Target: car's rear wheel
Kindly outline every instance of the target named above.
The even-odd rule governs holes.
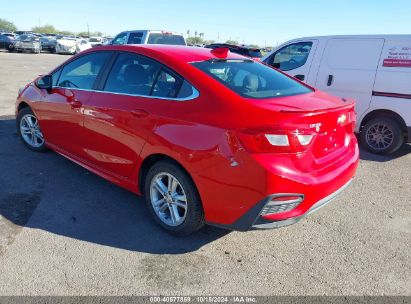
[[[360,137],[362,145],[370,151],[374,153],[381,154],[388,154],[392,153],[396,151],[401,147],[404,142],[404,138],[402,130],[400,124],[391,118],[387,117],[377,117],[367,122],[361,131]]]
[[[39,123],[37,118],[30,108],[26,107],[19,111],[16,122],[17,124],[17,129],[21,139],[26,146],[30,149],[36,151],[43,152],[48,150],[48,149],[45,143],[44,137],[40,129]]]
[[[148,207],[156,222],[167,231],[175,235],[183,236],[188,235],[198,230],[204,226],[204,214],[200,198],[197,190],[191,178],[177,165],[170,161],[160,161],[152,166],[149,170],[145,179],[145,199]]]

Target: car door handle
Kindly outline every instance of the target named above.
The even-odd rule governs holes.
[[[297,75],[293,76],[301,81],[304,81],[305,79],[305,75],[299,74]]]
[[[149,115],[150,114],[146,111],[142,109],[134,109],[136,110],[131,110],[131,114],[136,117],[145,117]]]
[[[331,86],[333,82],[333,75],[328,75],[327,86]]]

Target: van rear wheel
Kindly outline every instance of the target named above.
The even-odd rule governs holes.
[[[400,124],[393,119],[388,117],[377,117],[367,122],[361,132],[360,137],[361,143],[365,148],[374,153],[379,154],[389,154],[393,153],[399,149],[404,142],[404,138],[402,130]]]

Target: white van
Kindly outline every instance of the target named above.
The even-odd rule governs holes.
[[[124,44],[157,44],[180,45],[187,45],[183,35],[178,33],[165,31],[155,30],[133,30],[131,31],[125,31],[120,33],[112,39],[111,44],[115,45]]]
[[[352,98],[356,99],[357,123],[356,132],[360,133],[360,140],[363,146],[375,153],[388,154],[398,150],[404,142],[411,142],[411,35],[372,35],[368,36],[331,36],[302,38],[289,41],[278,47],[262,59],[263,62],[281,70],[302,81],[321,90],[341,97]]]

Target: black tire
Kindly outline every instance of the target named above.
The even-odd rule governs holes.
[[[28,143],[23,137],[21,130],[21,120],[27,115],[31,115],[35,117],[35,115],[29,107],[24,107],[26,108],[21,109],[18,114],[16,120],[16,124],[17,132],[21,140],[25,145],[25,146],[34,151],[39,152],[45,152],[49,150],[46,145],[45,141],[39,146],[33,146]]]
[[[164,160],[156,163],[150,168],[145,179],[144,187],[144,191],[146,204],[150,212],[157,224],[158,224],[165,230],[171,234],[178,236],[186,236],[195,232],[202,228],[205,224],[204,215],[201,200],[196,187],[191,178],[176,164],[171,161]],[[150,189],[153,179],[161,173],[167,173],[176,178],[184,190],[185,195],[187,199],[187,207],[184,221],[177,226],[170,226],[163,222],[157,214],[151,202],[151,196]]]
[[[395,152],[403,145],[404,141],[404,137],[401,125],[392,118],[383,116],[372,119],[365,124],[361,131],[360,135],[360,139],[362,146],[373,153],[387,155]],[[379,145],[375,143],[373,137],[378,126],[385,126],[388,133],[393,135],[388,137],[389,143]],[[381,130],[381,127],[378,128]]]

